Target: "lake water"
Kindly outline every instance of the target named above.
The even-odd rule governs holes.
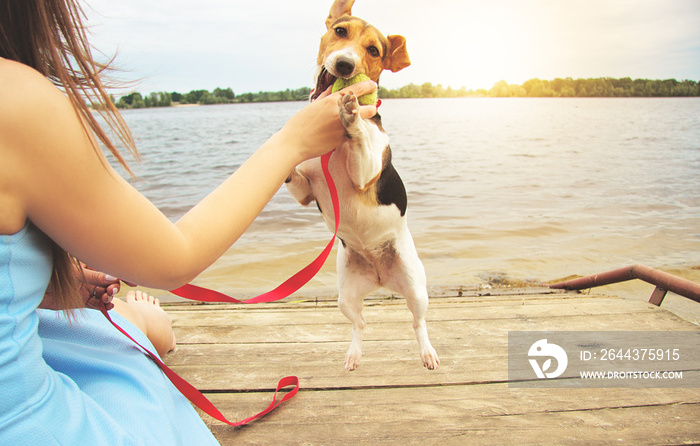
[[[477,284],[492,281],[509,283],[549,281],[572,275],[586,275],[633,264],[646,264],[697,281],[700,275],[700,98],[607,99],[599,98],[543,99],[532,98],[480,99],[440,99],[385,100],[380,110],[391,141],[395,165],[405,182],[409,197],[408,220],[431,286]],[[133,183],[174,221],[222,181],[305,103],[266,103],[137,110],[123,112],[136,137],[144,161],[134,167],[139,179]],[[301,208],[283,186],[246,234],[221,259],[198,278],[196,283],[240,296],[270,290],[314,258],[331,237],[315,207]],[[302,296],[334,291],[335,263],[333,254],[318,276],[301,292]]]

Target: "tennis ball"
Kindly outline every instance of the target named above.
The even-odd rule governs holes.
[[[351,78],[347,79],[341,77],[337,78],[332,87],[332,92],[336,92],[353,84],[364,81],[370,80],[370,78],[364,74],[360,73]],[[359,103],[363,105],[376,105],[378,98],[377,91],[364,95],[358,98]]]

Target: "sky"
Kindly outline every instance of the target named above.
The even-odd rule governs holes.
[[[397,73],[384,71],[379,84],[391,88],[428,82],[456,88],[489,89],[500,80],[516,85],[530,79],[621,77],[656,79],[700,80],[700,0],[357,0],[352,14],[368,21],[386,35],[399,34],[405,36],[412,65]],[[127,90],[144,92],[175,91],[184,93],[196,89],[232,88],[235,93],[284,90],[312,86],[319,41],[326,30],[324,22],[332,2],[327,0],[282,1],[276,0],[84,0],[83,7],[88,19],[91,41],[104,60],[115,54],[120,79],[138,81]]]

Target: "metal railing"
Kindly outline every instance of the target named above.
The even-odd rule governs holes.
[[[685,297],[700,303],[700,284],[664,272],[653,268],[641,265],[634,265],[594,275],[550,285],[550,288],[573,290],[580,290],[617,283],[635,279],[639,279],[656,286],[649,300],[652,304],[660,306],[668,291]]]

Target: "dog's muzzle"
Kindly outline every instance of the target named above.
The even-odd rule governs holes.
[[[347,78],[351,76],[355,69],[355,62],[352,58],[345,56],[340,56],[336,59],[334,68],[337,74],[341,77]]]

